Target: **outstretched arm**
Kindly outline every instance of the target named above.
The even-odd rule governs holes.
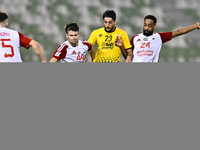
[[[174,38],[174,37],[182,35],[192,31],[196,29],[200,29],[200,23],[197,22],[197,23],[188,27],[180,28],[174,31],[172,31],[172,38]]]
[[[35,52],[40,58],[42,62],[46,62],[46,59],[43,52],[42,48],[39,43],[34,40],[31,40],[30,44],[28,45],[32,46]]]

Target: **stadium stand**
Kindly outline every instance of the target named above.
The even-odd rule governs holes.
[[[117,15],[117,26],[127,31],[130,38],[135,34],[142,32],[143,21],[143,17],[148,14],[154,14],[158,19],[156,31],[169,31],[174,30],[180,27],[188,26],[200,20],[200,1],[198,0],[140,0],[87,0],[33,0],[35,1],[27,0],[14,1],[12,0],[0,0],[0,10],[8,12],[10,19],[10,27],[19,31],[30,37],[35,39],[40,42],[45,51],[45,55],[49,61],[51,56],[59,44],[66,40],[64,29],[65,24],[72,21],[75,21],[79,23],[81,32],[80,39],[87,39],[93,30],[103,26],[102,17],[103,12],[108,9],[112,9],[116,11]],[[199,32],[193,32],[186,35],[176,38],[169,42],[164,44],[160,56],[160,62],[191,62],[200,61],[200,51]],[[22,59],[25,61],[32,61],[38,59],[35,57],[30,57],[31,51],[22,50]],[[124,61],[123,56],[120,61]]]

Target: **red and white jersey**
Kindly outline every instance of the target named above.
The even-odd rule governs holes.
[[[64,42],[63,44],[59,45],[57,49],[54,53],[52,57],[55,57],[58,61],[61,60],[61,62],[83,62],[85,58],[86,52],[91,49],[92,45],[87,41],[81,40],[78,41],[78,46],[74,47],[70,45],[68,41]]]
[[[14,30],[2,27],[0,29],[0,62],[22,62],[21,56],[20,53],[20,46],[22,46],[28,49],[29,48],[29,44],[32,39],[29,38],[25,36],[21,33]]]
[[[154,34],[150,36],[146,36],[142,34],[143,33],[133,36],[130,42],[132,46],[133,54],[134,56],[132,62],[158,62],[160,50],[161,50],[162,44],[170,40],[171,40],[172,36],[172,32],[161,32],[157,33],[154,33]]]

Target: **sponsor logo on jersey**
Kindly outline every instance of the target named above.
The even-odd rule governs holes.
[[[103,42],[102,45],[102,49],[107,49],[105,50],[109,49],[113,49],[115,44],[115,43],[110,42],[106,43],[108,42]]]
[[[102,37],[102,34],[100,34],[99,37]]]
[[[155,37],[152,37],[152,40],[155,40]]]
[[[152,56],[153,54],[153,50],[144,50],[140,51],[137,51],[137,56]]]

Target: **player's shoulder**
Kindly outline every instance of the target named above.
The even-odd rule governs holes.
[[[104,27],[100,28],[93,30],[94,31],[90,34],[93,36],[96,36],[94,37],[101,35],[99,34],[104,34],[105,32],[104,28],[102,28]]]
[[[13,33],[18,34],[20,33],[16,30],[8,28],[0,28],[0,32],[7,33]]]
[[[66,41],[61,44],[59,45],[68,46],[70,45],[68,41]]]
[[[78,40],[83,44],[91,44],[89,41],[85,40]]]
[[[116,29],[114,30],[124,32],[126,31],[120,28],[116,27]]]
[[[141,34],[137,34],[133,35],[131,39],[133,40],[135,37],[141,37],[143,35]]]
[[[105,27],[103,27],[93,30],[93,34],[94,33],[105,31],[104,28]]]
[[[89,41],[85,40],[79,40],[79,43],[82,43],[80,44],[85,45],[89,47],[91,46],[91,43]]]
[[[126,31],[120,28],[116,27],[116,28],[114,32],[120,33],[124,33]]]
[[[66,41],[64,42],[58,46],[57,51],[63,51],[61,50],[65,49],[69,47],[69,45],[68,41]]]
[[[164,35],[171,34],[173,32],[171,31],[169,32],[161,32],[155,33],[158,35]]]

